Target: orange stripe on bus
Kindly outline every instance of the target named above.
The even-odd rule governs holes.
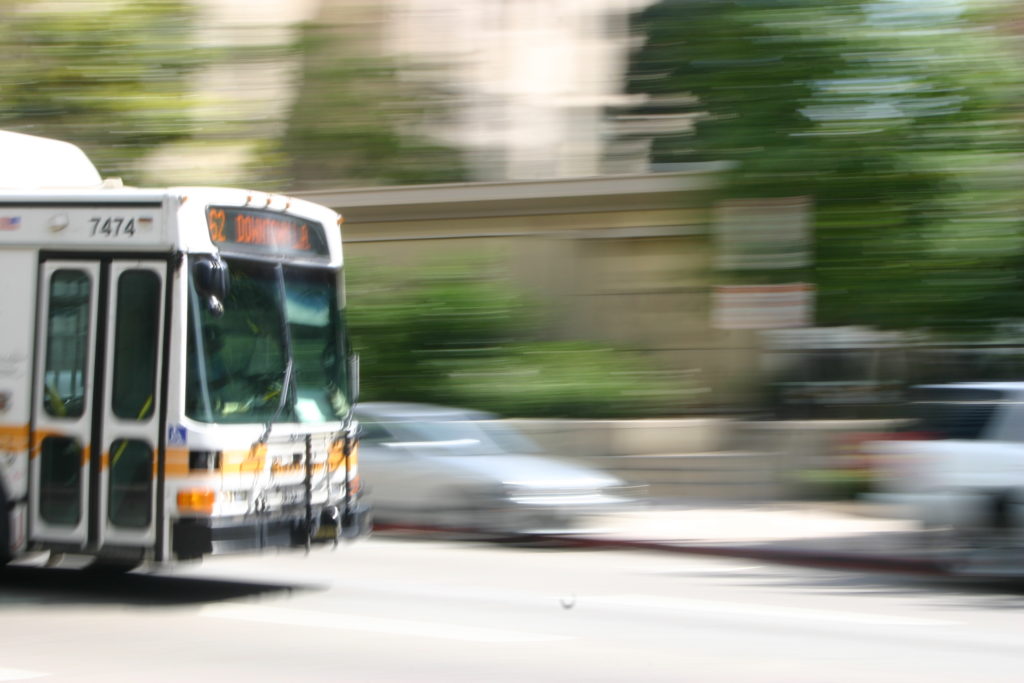
[[[188,449],[182,448],[167,448],[165,460],[165,474],[170,477],[175,477],[186,476],[190,473],[189,458],[189,453]]]
[[[30,453],[30,458],[35,458],[39,456],[42,444],[47,438],[61,438],[79,441],[75,435],[70,435],[64,432],[49,430],[35,430],[33,435],[34,439],[33,447]]]
[[[222,471],[227,474],[236,474],[244,472],[262,472],[265,466],[267,449],[265,445],[260,445],[248,450],[223,451],[222,456]]]
[[[328,460],[331,471],[337,470],[344,462],[344,446],[342,442],[337,442],[330,447]],[[357,441],[352,444],[349,455],[349,468],[350,470],[356,467],[358,462],[358,456],[359,442]]]
[[[29,445],[29,430],[28,425],[0,425],[0,450],[19,451],[27,450]]]

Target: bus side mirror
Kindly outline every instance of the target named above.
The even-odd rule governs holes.
[[[193,275],[196,287],[200,294],[204,296],[211,312],[218,316],[223,313],[223,302],[226,298],[230,290],[230,274],[226,263],[216,255],[198,259],[193,268]]]
[[[230,275],[226,263],[217,256],[202,258],[195,263],[194,270],[194,275],[197,288],[201,293],[214,296],[222,300],[226,298],[230,290]]]
[[[348,357],[348,396],[350,405],[354,405],[358,402],[360,387],[360,356],[356,353],[351,353]]]

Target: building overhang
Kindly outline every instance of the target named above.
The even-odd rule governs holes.
[[[699,196],[717,187],[720,172],[728,165],[714,162],[689,165],[684,169],[666,173],[541,180],[375,187],[294,192],[294,196],[327,206],[341,213],[347,221],[362,223],[524,215],[604,212],[614,211],[675,209],[702,203]]]

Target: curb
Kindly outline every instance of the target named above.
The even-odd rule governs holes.
[[[727,544],[710,544],[599,537],[561,534],[496,534],[474,529],[397,524],[375,524],[374,533],[409,533],[426,536],[445,536],[470,540],[498,540],[526,542],[533,544],[551,543],[567,547],[625,549],[733,558],[755,559],[775,563],[821,568],[937,576],[955,576],[948,563],[933,559],[870,554],[865,552],[851,553],[767,547],[763,545]]]

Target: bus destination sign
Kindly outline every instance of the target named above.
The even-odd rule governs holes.
[[[329,250],[323,227],[320,223],[277,212],[257,209],[221,206],[207,208],[208,227],[212,241],[223,249],[279,256],[329,256]]]

